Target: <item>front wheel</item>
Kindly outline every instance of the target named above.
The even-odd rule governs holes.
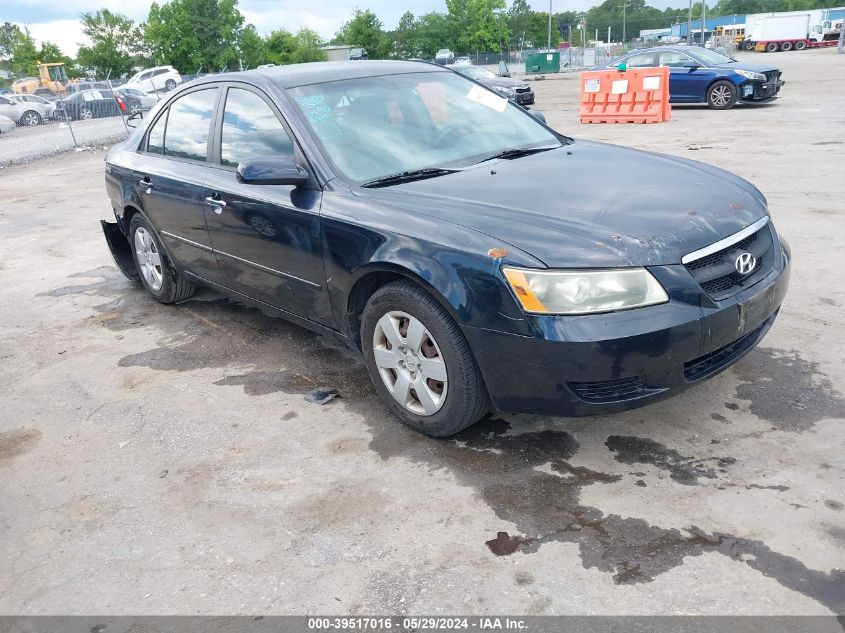
[[[88,107],[82,107],[79,112],[79,118],[82,120],[89,120],[93,118],[93,113]]]
[[[176,88],[176,83],[174,79],[168,79],[165,83],[165,87],[167,91],[171,91]]]
[[[37,112],[29,110],[25,112],[21,119],[24,125],[29,126],[37,126],[41,124],[42,120],[40,114]]]
[[[737,99],[737,90],[735,85],[729,81],[717,81],[708,89],[707,96],[707,103],[710,108],[720,110],[725,110],[734,106]]]
[[[437,437],[450,436],[472,425],[484,416],[490,407],[483,379],[470,349],[460,329],[445,309],[425,290],[407,281],[396,281],[382,287],[371,296],[364,310],[361,328],[362,344],[366,365],[377,391],[388,407],[404,424],[426,435]]]
[[[177,272],[164,251],[156,235],[146,221],[139,213],[132,218],[130,225],[129,240],[136,266],[143,285],[154,298],[162,303],[172,303],[189,298],[194,293],[195,287],[186,278]]]

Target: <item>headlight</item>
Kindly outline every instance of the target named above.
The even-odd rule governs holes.
[[[545,314],[586,314],[628,309],[668,302],[668,296],[658,281],[644,268],[633,268],[602,270],[543,271],[528,269],[503,268],[507,280],[526,312]]]
[[[735,70],[736,73],[748,79],[753,80],[758,80],[765,81],[767,77],[763,74],[744,70]]]
[[[507,98],[512,98],[515,96],[515,92],[512,88],[501,86],[494,86],[494,90],[500,94]]]

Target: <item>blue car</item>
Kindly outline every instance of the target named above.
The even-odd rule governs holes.
[[[670,103],[705,103],[713,109],[726,110],[741,102],[761,103],[775,99],[784,83],[781,79],[781,71],[773,66],[745,63],[711,50],[699,47],[660,47],[634,50],[625,56],[620,57],[596,69],[616,69],[622,62],[631,68],[667,66],[670,70]]]

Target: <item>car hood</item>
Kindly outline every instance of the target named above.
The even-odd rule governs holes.
[[[764,64],[746,63],[743,61],[739,61],[735,63],[730,63],[720,64],[714,67],[725,70],[733,70],[740,69],[759,73],[776,72],[780,70],[776,67]]]
[[[579,141],[561,148],[512,160],[493,161],[453,174],[380,189],[367,189],[365,195],[401,212],[424,213],[483,233],[526,252],[551,267],[604,267],[679,264],[682,256],[741,230],[767,214],[765,199],[753,185],[733,174],[702,163],[604,144]]]
[[[484,84],[490,86],[496,86],[512,88],[522,87],[528,85],[525,81],[521,81],[505,77],[497,77],[493,78],[486,78],[480,81]]]

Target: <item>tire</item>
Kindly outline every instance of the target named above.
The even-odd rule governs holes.
[[[174,79],[167,79],[165,83],[165,87],[166,91],[171,91],[175,89],[176,85],[176,83]]]
[[[737,88],[731,81],[721,80],[712,84],[707,91],[707,103],[710,108],[718,110],[726,110],[732,108],[735,104],[737,100]]]
[[[803,50],[807,47],[807,43],[804,41],[797,41],[794,46],[794,50],[798,51]]]
[[[23,125],[30,126],[37,126],[42,123],[42,119],[39,113],[35,111],[30,110],[25,112],[22,116],[20,120]]]
[[[779,47],[779,45],[775,42],[769,42],[766,46],[766,52],[774,52],[778,51]]]
[[[780,46],[780,50],[786,52],[790,51],[793,47],[793,43],[789,41],[784,41]]]
[[[484,382],[473,355],[460,329],[448,313],[428,292],[408,281],[391,282],[377,290],[370,298],[363,311],[361,333],[365,362],[377,391],[387,406],[404,424],[421,433],[433,437],[446,437],[455,434],[477,422],[489,411],[490,405]],[[394,388],[398,389],[398,396],[394,396]],[[413,331],[422,334],[415,338]]]
[[[142,111],[142,107],[139,103],[135,102],[136,103],[132,103],[129,109],[131,115],[135,115]]]
[[[743,46],[744,50],[753,50],[755,47],[755,43],[752,41],[744,41]]]
[[[170,261],[156,234],[141,214],[135,214],[130,222],[129,241],[136,267],[139,273],[140,280],[149,293],[158,301],[165,304],[173,303],[184,300],[192,296],[196,287],[182,275],[178,273]]]
[[[89,120],[94,118],[94,114],[90,109],[86,107],[82,107],[79,111],[79,120]]]

